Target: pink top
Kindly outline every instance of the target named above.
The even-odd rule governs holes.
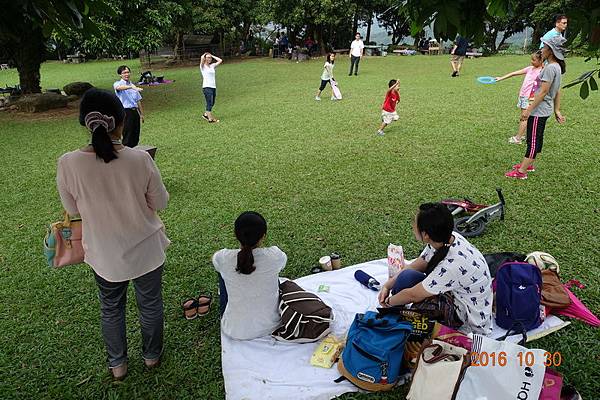
[[[532,98],[534,94],[537,87],[537,79],[539,75],[542,70],[542,67],[536,68],[532,66],[529,66],[520,71],[526,73],[525,77],[520,90],[519,96],[523,97]]]
[[[170,243],[165,233],[164,225],[155,211],[166,208],[169,196],[162,181],[160,173],[153,160],[147,152],[126,147],[118,151],[118,158],[107,163],[97,158],[95,153],[78,150],[64,154],[58,161],[57,182],[58,190],[65,210],[71,215],[80,214],[82,218],[82,241],[85,253],[85,262],[91,266],[96,273],[107,281],[119,282],[136,278],[152,271],[163,264],[165,260],[165,250]]]

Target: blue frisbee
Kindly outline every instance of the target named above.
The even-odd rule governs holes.
[[[496,79],[494,77],[488,76],[481,76],[483,77],[478,77],[477,80],[479,83],[486,84],[494,84],[496,83]]]

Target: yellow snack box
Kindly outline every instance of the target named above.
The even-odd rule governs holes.
[[[344,346],[344,342],[338,339],[334,335],[329,335],[321,342],[312,355],[310,361],[311,365],[324,368],[331,368],[332,366],[338,358]]]

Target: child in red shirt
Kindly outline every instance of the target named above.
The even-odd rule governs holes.
[[[378,135],[382,136],[385,134],[383,129],[393,121],[397,121],[399,117],[396,111],[396,106],[400,99],[400,94],[398,90],[399,86],[399,80],[393,79],[388,82],[389,89],[386,93],[384,102],[382,108],[382,115],[381,113],[382,123],[380,128],[377,132]]]

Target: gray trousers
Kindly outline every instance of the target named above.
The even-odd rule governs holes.
[[[128,281],[120,282],[109,282],[94,273],[99,290],[99,297],[101,308],[101,323],[102,333],[107,352],[107,359],[109,367],[117,367],[127,361],[127,345],[125,317]],[[142,355],[144,359],[151,360],[159,358],[163,349],[163,338],[164,318],[161,288],[163,266],[160,267],[144,275],[133,280],[140,321],[142,337]]]

